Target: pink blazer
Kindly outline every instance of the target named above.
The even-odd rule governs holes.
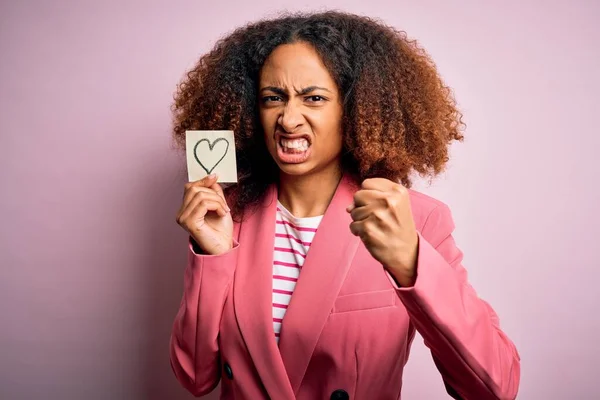
[[[345,209],[352,201],[356,186],[347,178],[343,178],[323,218],[305,262],[283,322],[279,346],[275,340],[272,322],[272,262],[275,233],[276,189],[271,188],[259,210],[235,227],[235,248],[220,256],[196,255],[191,247],[184,279],[184,295],[173,327],[170,345],[171,364],[177,378],[186,389],[197,396],[210,393],[221,380],[221,399],[395,399],[400,399],[403,371],[416,330],[422,335],[449,392],[454,398],[473,399],[515,399],[520,376],[520,358],[514,345],[500,329],[498,318],[490,306],[478,297],[467,281],[467,273],[461,264],[462,255],[452,236],[454,225],[448,206],[435,199],[411,190],[411,206],[419,234],[418,277],[413,288],[398,288],[391,277],[349,230],[351,219]]]

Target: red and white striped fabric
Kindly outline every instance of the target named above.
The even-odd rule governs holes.
[[[278,202],[276,216],[276,234],[274,250],[273,275],[273,324],[276,340],[278,343],[283,319],[289,304],[305,259],[316,232],[322,216],[302,218],[296,218]]]

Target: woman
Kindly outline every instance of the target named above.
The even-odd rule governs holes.
[[[295,15],[251,24],[226,37],[189,72],[179,88],[174,106],[176,138],[183,144],[186,129],[235,131],[239,182],[224,192],[213,175],[187,185],[177,221],[191,236],[182,303],[173,328],[170,354],[172,367],[180,383],[197,396],[211,392],[221,380],[221,399],[399,399],[403,371],[416,330],[424,337],[449,393],[457,399],[514,399],[519,385],[519,357],[514,345],[500,329],[497,316],[468,283],[452,233],[454,226],[450,211],[444,203],[409,189],[411,172],[434,177],[446,164],[450,142],[461,139],[461,115],[428,56],[402,33],[366,18],[333,11],[319,14]]]

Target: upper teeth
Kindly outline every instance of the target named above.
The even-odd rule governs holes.
[[[281,138],[280,143],[282,147],[294,149],[307,149],[308,147],[308,143],[307,139],[303,138],[295,139],[287,139]]]

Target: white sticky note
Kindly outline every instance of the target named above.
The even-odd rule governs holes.
[[[218,174],[218,182],[232,183],[237,182],[237,169],[234,136],[234,131],[186,131],[186,153],[189,181],[195,181],[203,178],[212,173]]]

